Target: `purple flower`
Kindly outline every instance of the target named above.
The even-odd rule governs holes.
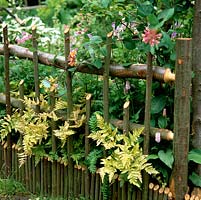
[[[174,39],[177,35],[176,31],[175,33],[174,31],[171,35],[171,38]]]

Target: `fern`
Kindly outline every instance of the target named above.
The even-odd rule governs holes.
[[[103,183],[105,176],[108,176],[109,183],[110,182],[115,179],[115,176],[118,171],[120,176],[124,176],[127,175],[127,180],[132,184],[140,188],[142,181],[142,171],[144,170],[150,174],[157,174],[158,172],[153,168],[151,164],[147,162],[146,155],[143,155],[142,150],[139,145],[138,139],[141,133],[142,133],[142,129],[133,131],[134,132],[127,135],[119,134],[117,129],[112,129],[111,125],[104,123],[104,118],[96,113],[97,124],[98,130],[91,133],[89,137],[96,141],[96,144],[104,146],[105,149],[110,149],[112,154],[107,157],[100,160],[102,165],[104,166],[100,168],[100,175]]]
[[[107,175],[105,176],[104,177],[103,183],[101,189],[101,190],[103,194],[103,200],[109,200],[110,198],[110,188],[108,175]]]
[[[89,170],[91,173],[95,173],[97,168],[96,166],[97,164],[98,158],[99,160],[102,156],[103,158],[103,151],[101,150],[96,149],[92,150],[89,154],[86,159],[86,165],[87,165]]]

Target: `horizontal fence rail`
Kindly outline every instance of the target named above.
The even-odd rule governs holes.
[[[134,64],[127,68],[126,68],[120,65],[110,65],[109,70],[110,76],[112,76],[122,78],[138,78],[145,79],[146,77],[147,65],[145,64]],[[50,66],[54,66],[61,69],[65,69],[65,57],[39,51],[38,52],[38,61],[42,64],[44,64]],[[160,81],[167,82],[174,82],[175,80],[175,74],[171,72],[172,71],[168,68],[159,67],[157,66],[153,66],[153,78]],[[33,52],[32,52],[27,48],[16,45],[11,45],[10,43],[9,47],[9,51],[10,55],[16,56],[23,59],[28,59],[33,60]],[[81,64],[76,66],[76,71],[79,72],[92,74],[103,75],[103,69],[92,68],[86,64]],[[2,44],[0,44],[0,54],[4,54],[4,49]]]

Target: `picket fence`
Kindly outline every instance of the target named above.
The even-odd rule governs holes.
[[[178,39],[177,52],[180,60],[176,65],[176,76],[168,69],[152,66],[152,57],[150,53],[148,56],[147,65],[132,65],[128,70],[120,66],[114,67],[110,65],[112,33],[108,33],[106,42],[107,52],[104,68],[100,70],[91,70],[86,66],[76,66],[77,71],[85,73],[95,73],[103,76],[103,89],[104,121],[112,123],[123,130],[125,133],[134,128],[141,127],[145,127],[144,147],[143,152],[148,155],[148,150],[150,137],[154,137],[157,132],[161,132],[161,139],[172,140],[176,141],[178,146],[175,151],[175,168],[179,170],[175,171],[181,179],[174,178],[177,185],[175,189],[175,195],[182,195],[182,199],[188,199],[189,196],[182,191],[187,185],[186,163],[187,159],[186,154],[181,155],[180,151],[187,151],[184,149],[188,144],[188,128],[185,136],[184,131],[179,123],[176,123],[181,115],[185,124],[190,127],[188,119],[188,112],[186,117],[183,113],[188,111],[190,95],[188,91],[190,87],[191,80],[188,78],[191,71],[189,56],[189,39]],[[19,168],[17,155],[20,150],[16,144],[12,144],[12,139],[10,134],[6,141],[0,145],[0,164],[2,177],[11,173],[14,178],[24,184],[29,191],[46,196],[70,198],[70,197],[83,198],[94,200],[105,200],[101,191],[102,184],[100,178],[99,173],[91,174],[85,166],[80,166],[74,165],[72,159],[68,156],[68,166],[60,158],[56,161],[52,161],[45,157],[36,165],[34,157],[28,157],[24,165]],[[9,56],[14,55],[22,59],[28,59],[33,60],[36,98],[40,97],[39,88],[39,84],[38,63],[55,66],[66,71],[68,107],[67,114],[69,118],[73,106],[72,95],[72,78],[68,63],[68,56],[70,52],[70,29],[67,27],[64,32],[65,42],[65,56],[63,57],[41,52],[37,50],[36,27],[32,26],[33,52],[25,48],[15,45],[10,45],[8,41],[7,27],[6,24],[3,28],[4,41],[2,46],[0,43],[0,54],[4,55],[5,75],[5,81],[6,91],[4,96],[0,95],[0,103],[5,103],[7,114],[11,114],[11,106],[23,108],[23,106],[19,104],[20,100],[13,99],[10,95],[9,76]],[[133,124],[129,122],[129,102],[125,102],[123,109],[124,116],[123,120],[110,121],[109,116],[109,75],[120,77],[146,78],[147,82],[145,106],[145,125]],[[175,82],[175,122],[175,136],[172,131],[163,129],[150,128],[150,117],[151,87],[153,78],[161,81],[170,82]],[[126,182],[121,188],[118,176],[112,185],[110,185],[110,199],[127,200],[162,200],[173,199],[173,194],[169,188],[160,187],[158,184],[146,182],[149,180],[143,180],[145,183],[142,191]],[[89,133],[88,121],[90,117],[90,109],[91,95],[87,95],[86,102],[86,114],[85,137],[85,153],[87,156],[89,149],[89,140],[87,137]],[[70,137],[67,143],[69,156],[73,151],[72,142],[73,137]],[[21,99],[23,99],[23,87],[18,91],[21,93]],[[35,111],[40,113],[40,107],[36,106]],[[178,165],[181,160],[185,162],[178,168]],[[52,146],[53,151],[56,149],[54,141]],[[182,136],[182,143],[179,145],[177,141],[181,141]],[[180,174],[180,170],[182,171],[182,177]],[[183,130],[182,134],[178,131]],[[181,79],[184,80],[181,84]],[[185,144],[185,147],[181,145]]]

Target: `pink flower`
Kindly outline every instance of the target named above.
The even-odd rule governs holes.
[[[142,41],[147,44],[149,43],[151,47],[152,46],[159,44],[159,41],[162,36],[162,34],[158,33],[160,34],[157,34],[157,30],[147,28],[144,30],[144,34],[142,34],[143,39]]]
[[[22,38],[18,38],[16,39],[17,43],[17,44],[21,44],[26,42],[28,40],[32,38],[32,34],[31,36],[30,34],[26,32],[22,32]]]

